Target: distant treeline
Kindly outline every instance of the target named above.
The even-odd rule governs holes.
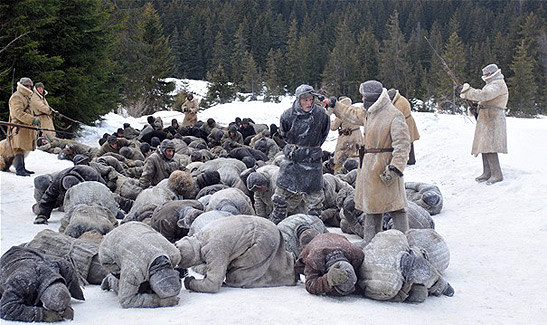
[[[547,104],[547,3],[539,0],[500,0],[460,1],[386,0],[382,1],[336,0],[210,0],[154,0],[99,0],[45,1],[19,0],[0,3],[0,104],[5,108],[12,89],[12,81],[24,75],[45,83],[52,95],[50,102],[64,112],[87,121],[120,105],[128,107],[133,115],[146,114],[172,105],[173,99],[166,95],[174,85],[160,81],[166,77],[205,79],[216,83],[216,95],[211,92],[207,98],[209,102],[229,100],[238,91],[264,95],[267,100],[274,100],[302,83],[311,84],[328,95],[346,95],[359,102],[358,86],[363,80],[378,79],[388,88],[398,88],[405,97],[423,100],[429,106],[415,109],[429,109],[455,101],[454,84],[424,37],[429,40],[461,82],[468,82],[475,87],[482,87],[481,68],[495,62],[503,71],[509,86],[511,115],[530,116],[544,111]]]

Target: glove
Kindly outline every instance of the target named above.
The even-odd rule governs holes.
[[[56,322],[61,321],[63,320],[63,316],[60,315],[62,314],[58,312],[45,309],[43,309],[42,313],[42,317],[41,321],[46,322]]]
[[[38,117],[34,117],[32,124],[35,125],[40,125],[41,121],[40,123],[40,118]]]
[[[187,290],[191,290],[190,288],[190,284],[194,279],[195,281],[195,277],[192,276],[188,276],[184,278],[184,285]]]
[[[330,287],[334,287],[343,283],[347,281],[348,277],[345,271],[339,268],[339,264],[335,263],[329,270],[327,273],[327,281]]]
[[[471,88],[469,84],[468,83],[464,83],[462,86],[462,88],[460,92],[460,97],[464,99],[466,98],[464,94],[466,92]]]
[[[73,320],[74,316],[74,311],[72,307],[70,306],[68,306],[61,314],[62,318],[68,320]]]
[[[392,184],[395,180],[396,178],[400,176],[401,172],[397,173],[397,168],[391,165],[387,165],[389,166],[386,166],[385,170],[380,176],[380,178],[385,185],[388,186]]]
[[[164,298],[166,299],[160,299],[159,304],[162,307],[168,307],[176,305],[179,303],[179,297],[177,296],[173,296],[175,297]]]

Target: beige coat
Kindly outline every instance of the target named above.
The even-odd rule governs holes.
[[[9,100],[9,109],[10,115],[9,119],[11,123],[22,124],[32,126],[34,116],[30,108],[30,99],[33,93],[30,89],[26,88],[25,86],[18,82],[16,92],[13,93]],[[17,127],[8,127],[9,144],[15,154],[35,150],[36,131],[29,129]]]
[[[182,126],[193,126],[197,121],[197,113],[199,109],[199,105],[197,100],[195,97],[191,100],[187,100],[183,103],[181,108],[183,113],[185,113],[185,115],[184,119],[182,123]]]
[[[411,106],[408,100],[404,96],[400,95],[399,91],[396,89],[396,93],[392,101],[393,105],[404,115],[405,119],[407,125],[409,130],[410,140],[411,143],[417,140],[420,138],[416,123],[411,113]]]
[[[350,157],[358,157],[358,145],[362,144],[362,136],[359,125],[346,122],[341,119],[337,117],[332,123],[330,128],[333,132],[338,130],[339,135],[335,149],[334,157],[334,161],[336,165],[341,166],[346,159]]]
[[[500,69],[488,77],[483,79],[487,84],[481,89],[477,89],[471,88],[462,94],[461,97],[467,99],[478,102],[479,106],[479,111],[472,148],[472,154],[476,156],[480,153],[507,153],[507,142],[506,125],[505,110],[508,100],[508,89]]]
[[[408,129],[404,117],[391,103],[385,88],[379,99],[366,111],[362,109],[346,106],[337,101],[334,111],[337,117],[357,125],[365,125],[364,144],[366,148],[393,148],[393,152],[371,153],[364,154],[362,165],[358,170],[355,195],[355,205],[356,209],[372,214],[378,214],[397,210],[407,207],[407,202],[403,177],[398,177],[395,182],[387,186],[382,182],[379,176],[385,171],[386,166],[392,165],[404,173],[410,150],[410,141]]]
[[[54,125],[53,120],[51,115],[52,111],[45,97],[47,95],[47,91],[45,89],[43,95],[39,94],[39,92],[35,89],[30,102],[30,108],[33,114],[40,118],[40,127],[48,129],[54,130]],[[55,132],[51,131],[43,131],[42,134],[44,137],[45,135],[56,136]]]

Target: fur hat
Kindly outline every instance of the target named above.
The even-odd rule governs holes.
[[[75,166],[78,165],[85,165],[89,164],[89,157],[86,156],[81,154],[76,154],[72,160]]]
[[[63,177],[62,182],[62,186],[64,190],[67,190],[75,185],[79,184],[82,181],[75,176],[71,175],[66,175],[68,176]]]
[[[221,180],[220,175],[218,171],[205,171],[196,177],[196,181],[200,189],[210,185],[218,184]]]
[[[22,77],[19,82],[21,84],[25,86],[31,86],[31,87],[33,86],[33,82],[30,78],[26,77]]]
[[[495,64],[488,64],[490,65],[485,66],[482,70],[483,75],[492,74],[498,70],[499,70],[498,66]]]
[[[312,86],[305,84],[301,84],[303,85],[298,86],[295,91],[295,95],[297,99],[309,98],[310,97],[317,96],[320,94],[315,93],[314,89]]]
[[[43,137],[38,137],[36,141],[36,145],[39,147],[43,145],[44,145],[43,141],[48,139],[46,139],[46,138],[42,136]]]
[[[70,304],[71,299],[71,295],[67,287],[63,282],[58,281],[49,285],[42,293],[40,297],[40,300],[45,308],[52,311],[60,312],[65,310]]]
[[[248,175],[246,183],[247,183],[247,187],[250,191],[254,191],[259,187],[268,187],[270,186],[270,182],[268,178],[262,174],[258,172],[253,172]]]
[[[319,233],[315,228],[313,228],[306,224],[302,224],[297,227],[296,231],[297,237],[299,241],[300,247],[302,248],[304,247],[312,241]]]
[[[186,171],[176,170],[171,173],[169,177],[168,182],[169,187],[184,197],[186,194],[194,188],[194,181],[190,174]]]
[[[128,147],[123,147],[119,149],[119,154],[128,159],[133,159],[133,154],[132,150]]]
[[[39,88],[40,87],[45,88],[43,83],[41,82],[39,82],[34,85],[35,88]]]
[[[246,156],[242,158],[242,162],[246,165],[247,168],[250,168],[254,166],[256,162],[256,159],[254,157],[250,156]]]
[[[110,144],[112,144],[117,143],[118,139],[118,138],[115,134],[111,135],[107,138],[107,142]]]
[[[161,142],[159,138],[157,137],[152,137],[150,141],[151,148],[152,147],[157,148],[160,144]]]
[[[207,125],[211,127],[216,123],[214,119],[213,118],[209,118],[208,120],[207,118]]]
[[[348,172],[350,171],[358,168],[358,163],[359,163],[357,159],[349,158],[345,160],[343,164],[343,168]]]
[[[181,260],[179,264],[179,268],[188,268],[197,265],[202,262],[201,251],[201,245],[198,239],[193,236],[188,237],[184,237],[180,240],[175,243],[176,247],[178,248],[181,255]]]

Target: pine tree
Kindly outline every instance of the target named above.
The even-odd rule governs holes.
[[[403,35],[399,27],[398,14],[396,9],[390,17],[386,28],[388,32],[388,38],[383,41],[381,49],[380,72],[381,80],[385,87],[399,89],[401,93],[405,94],[413,87],[410,83],[410,74],[411,72],[408,53],[408,48]]]
[[[280,97],[284,92],[284,85],[282,81],[282,73],[281,73],[283,69],[282,64],[282,54],[281,50],[277,50],[271,49],[268,55],[265,76],[265,91],[264,102],[280,102]]]
[[[536,99],[536,94],[538,90],[538,85],[536,84],[534,68],[537,64],[534,58],[529,55],[528,52],[526,40],[523,39],[517,48],[511,67],[513,73],[512,77],[508,78],[508,82],[510,89],[509,104],[512,114],[519,116],[519,115],[530,116],[537,114]]]
[[[456,78],[461,82],[458,76],[462,76],[466,65],[463,47],[461,40],[456,32],[453,32],[449,38],[442,55],[446,63]],[[437,72],[437,79],[439,82],[436,88],[441,94],[440,101],[449,100],[452,104],[453,113],[457,112],[457,101],[459,101],[459,97],[456,91],[457,86],[455,82],[446,71],[442,70]]]
[[[233,46],[231,54],[231,58],[232,72],[231,79],[238,88],[240,88],[243,79],[243,75],[244,65],[243,67],[245,53],[247,50],[247,42],[245,36],[245,24],[241,23],[238,28],[235,34],[234,39]]]
[[[289,28],[289,33],[287,41],[285,58],[286,66],[286,72],[284,78],[286,81],[288,87],[292,92],[300,83],[302,72],[300,61],[300,54],[299,52],[300,48],[297,24],[297,20],[292,20],[291,24]]]
[[[119,98],[116,83],[115,67],[111,60],[112,30],[116,25],[109,24],[111,6],[99,0],[41,1],[38,6],[35,1],[24,0],[0,4],[0,29],[9,37],[25,34],[10,46],[0,58],[0,71],[9,71],[8,74],[0,76],[1,91],[0,100],[6,100],[5,108],[7,112],[7,101],[11,93],[11,80],[12,76],[17,80],[23,76],[31,77],[35,82],[42,81],[49,93],[48,100],[50,105],[65,115],[85,123],[91,123],[116,106],[116,102]]]
[[[373,33],[367,29],[363,29],[358,36],[357,47],[351,58],[357,63],[356,74],[357,74],[356,79],[362,82],[373,79],[377,80],[380,78],[379,73],[379,66],[380,56],[379,43]],[[355,99],[361,99],[361,95],[358,90],[348,95]]]
[[[246,92],[251,92],[253,98],[262,93],[262,83],[261,79],[256,62],[254,59],[252,54],[246,51],[244,57],[245,62],[244,66],[245,68],[243,76],[243,90]]]
[[[358,78],[356,62],[352,58],[355,51],[355,40],[348,28],[345,21],[341,21],[337,27],[337,34],[334,46],[330,54],[322,76],[323,84],[322,88],[329,94],[344,95],[348,96],[358,90],[360,82]]]
[[[206,98],[206,102],[212,105],[220,103],[224,103],[232,101],[235,97],[236,93],[234,88],[232,84],[230,83],[222,65],[219,65],[216,70],[212,73],[208,73],[208,81],[210,82],[207,93]]]
[[[169,93],[174,90],[174,84],[162,81],[166,77],[170,76],[173,70],[173,61],[168,43],[168,38],[162,35],[162,27],[159,21],[159,17],[152,5],[148,2],[128,25],[131,36],[131,44],[124,49],[127,56],[122,64],[126,62],[130,65],[124,67],[125,85],[122,92],[125,96],[125,103],[129,114],[133,116],[140,116],[171,107],[173,99]]]

